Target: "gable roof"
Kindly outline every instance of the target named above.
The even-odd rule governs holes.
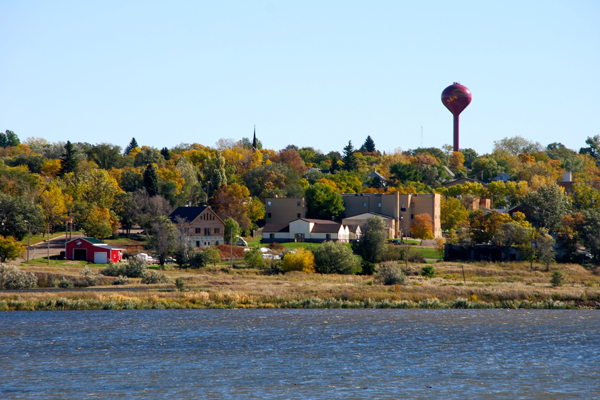
[[[177,223],[177,219],[180,218],[184,221],[188,223],[192,222],[203,212],[210,207],[206,206],[199,206],[197,207],[179,207],[172,212],[169,216],[169,218],[173,223]]]
[[[385,220],[392,220],[395,218],[381,214],[370,212],[366,212],[368,213],[363,213],[351,216],[352,217],[346,217],[342,219],[345,220],[362,220],[377,217],[381,218]]]
[[[289,224],[287,223],[266,223],[264,227],[263,228],[263,235],[266,231],[267,233],[284,232],[289,232]]]

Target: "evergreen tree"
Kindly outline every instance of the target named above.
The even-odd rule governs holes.
[[[61,168],[59,172],[60,177],[65,175],[65,174],[73,172],[76,170],[78,162],[76,158],[75,151],[73,144],[68,140],[65,146],[65,152],[61,160]]]
[[[361,256],[366,261],[373,263],[379,262],[384,251],[387,239],[387,234],[385,224],[381,218],[378,217],[368,218],[366,225],[362,227],[364,231],[361,236],[359,241],[352,246],[355,253]]]
[[[344,170],[349,171],[354,171],[358,169],[358,162],[355,155],[354,156],[355,150],[350,140],[348,144],[344,149],[344,154],[342,160],[344,163]]]
[[[370,135],[368,135],[362,147],[361,146],[361,150],[364,150],[365,152],[369,152],[371,153],[376,151],[375,144],[374,140],[372,139]]]
[[[169,150],[165,147],[160,151],[160,152],[162,156],[163,156],[166,161],[167,159],[167,161],[171,159],[171,155]]]
[[[139,147],[137,142],[135,138],[132,138],[131,142],[129,144],[126,148],[124,152],[125,157],[126,156],[129,155],[132,150]]]
[[[8,146],[8,140],[5,134],[5,133],[0,132],[0,147],[5,148]]]
[[[156,196],[159,192],[158,175],[156,169],[153,164],[148,164],[144,172],[143,176],[144,182],[144,186],[149,196],[152,197]]]

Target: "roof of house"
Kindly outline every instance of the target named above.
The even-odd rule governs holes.
[[[289,224],[287,223],[266,223],[264,227],[262,229],[263,234],[266,233],[287,232],[289,232]]]
[[[394,219],[394,218],[381,214],[370,212],[366,212],[368,213],[363,213],[348,217],[342,218],[345,220],[363,220],[375,217],[379,217],[383,219],[387,219],[391,220]]]
[[[353,233],[357,233],[355,232],[360,231],[360,225],[347,225],[349,232]]]
[[[172,212],[169,216],[170,220],[175,224],[179,218],[184,221],[189,223],[194,221],[202,212],[208,208],[208,206],[200,206],[196,207],[179,207]]]
[[[95,238],[89,237],[81,237],[83,238],[79,238],[87,241],[93,244],[105,244],[104,242]]]
[[[98,239],[90,237],[77,237],[68,241],[67,243],[70,243],[79,240],[84,240],[90,243],[91,244],[95,247],[99,247],[105,249],[118,250],[122,250],[124,249],[109,245]]]
[[[311,229],[311,233],[338,233],[340,230],[341,224],[337,223],[330,224],[324,223],[315,223],[312,230]]]
[[[374,171],[368,175],[368,177],[373,178],[377,178],[384,182],[385,182],[388,180],[376,171]]]

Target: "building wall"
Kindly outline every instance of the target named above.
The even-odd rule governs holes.
[[[392,194],[346,194],[342,196],[346,208],[345,213],[345,217],[350,217],[367,212],[378,213],[395,219],[397,223],[396,237],[408,235],[415,216],[419,214],[426,213],[431,216],[433,225],[433,232],[436,237],[441,237],[441,225],[440,221],[441,201],[441,196],[438,194],[424,194],[420,195],[410,194],[400,194],[396,192]]]
[[[181,234],[195,247],[206,247],[213,246],[224,243],[224,234],[225,228],[224,224],[216,215],[212,209],[206,208],[195,220],[188,224],[177,225]]]
[[[306,218],[306,203],[304,198],[266,198],[265,203],[265,223],[288,223],[297,219]]]

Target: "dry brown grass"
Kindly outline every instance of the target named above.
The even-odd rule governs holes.
[[[173,280],[182,278],[188,291],[182,293],[174,292],[174,284],[144,285],[137,279],[133,279],[131,284],[124,286],[100,286],[82,289],[62,289],[50,288],[25,291],[0,291],[0,301],[38,302],[48,300],[68,299],[74,301],[81,300],[95,305],[119,303],[131,308],[174,307],[225,306],[234,304],[238,307],[266,307],[317,298],[322,299],[336,299],[348,302],[375,301],[406,301],[418,302],[428,299],[436,299],[447,302],[462,299],[483,302],[560,300],[593,307],[600,307],[600,277],[578,265],[555,265],[548,273],[543,269],[531,269],[528,264],[520,263],[493,264],[477,263],[468,264],[452,263],[439,263],[435,265],[437,273],[435,278],[427,279],[417,275],[420,265],[411,265],[413,273],[408,275],[407,285],[398,287],[375,284],[371,276],[328,275],[293,272],[282,275],[269,275],[261,271],[249,269],[206,268],[195,270],[166,269],[165,273]],[[22,269],[36,273],[79,278],[82,266],[22,266]],[[557,269],[564,270],[565,286],[555,288],[550,285],[551,272]],[[462,264],[467,282],[463,282]],[[98,273],[101,267],[92,267]]]

